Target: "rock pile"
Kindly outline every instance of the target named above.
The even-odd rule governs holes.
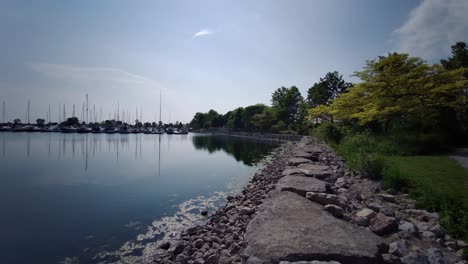
[[[159,263],[337,263],[468,263],[461,259],[462,251],[468,247],[463,241],[451,238],[440,225],[438,214],[416,209],[415,202],[404,195],[395,195],[381,191],[379,182],[364,178],[360,174],[347,169],[344,161],[322,142],[314,138],[304,137],[299,143],[285,143],[278,151],[273,161],[261,171],[255,175],[240,196],[229,197],[226,205],[220,209],[205,223],[188,229],[180,240],[171,242],[165,253],[154,260]]]

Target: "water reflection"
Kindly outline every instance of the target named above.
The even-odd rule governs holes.
[[[199,150],[206,150],[210,153],[223,150],[226,153],[234,157],[238,161],[242,161],[246,165],[251,166],[260,161],[265,153],[268,153],[272,146],[276,146],[278,144],[276,142],[270,141],[259,142],[251,139],[243,138],[238,138],[223,136],[217,136],[206,135],[202,136],[193,137],[192,140],[194,147]]]
[[[57,263],[67,258],[78,259],[80,263],[90,263],[119,258],[145,258],[153,254],[159,239],[178,232],[180,228],[188,225],[199,218],[199,209],[215,210],[225,194],[237,190],[245,184],[256,167],[252,166],[273,149],[274,145],[257,143],[242,139],[212,137],[207,135],[83,134],[39,133],[16,133],[2,132],[0,136],[1,151],[0,160],[0,202],[0,211],[4,217],[0,217],[0,263]]]

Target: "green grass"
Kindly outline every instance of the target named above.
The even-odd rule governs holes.
[[[429,190],[436,196],[447,196],[452,198],[461,200],[466,208],[468,208],[468,171],[460,165],[457,161],[445,156],[407,156],[403,157],[389,157],[388,160],[397,166],[400,171],[409,178],[412,184],[410,190],[418,192]]]
[[[396,156],[391,157],[387,157],[387,167],[383,174],[383,184],[392,187],[400,185],[414,197],[417,203],[418,207],[439,212],[441,224],[448,230],[450,234],[456,238],[463,239],[468,241],[468,171],[454,160],[445,156]]]

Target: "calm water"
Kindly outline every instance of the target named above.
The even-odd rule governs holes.
[[[164,237],[177,236],[182,228],[200,219],[199,210],[214,210],[223,203],[225,195],[239,190],[259,166],[258,162],[276,147],[270,144],[240,139],[197,134],[181,135],[155,135],[133,134],[125,135],[89,134],[19,133],[8,133],[2,132],[0,138],[0,263],[87,263],[142,260],[150,258],[159,240]]]

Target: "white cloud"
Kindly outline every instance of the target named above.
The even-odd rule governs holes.
[[[398,48],[400,52],[407,52],[414,56],[420,56],[426,59],[438,59],[449,55],[451,45],[458,41],[467,41],[468,33],[468,1],[464,0],[424,0],[411,12],[406,22],[399,28],[395,30],[398,40]]]
[[[205,36],[214,34],[215,32],[212,31],[208,29],[203,29],[193,35],[192,39],[196,39],[194,38]]]

